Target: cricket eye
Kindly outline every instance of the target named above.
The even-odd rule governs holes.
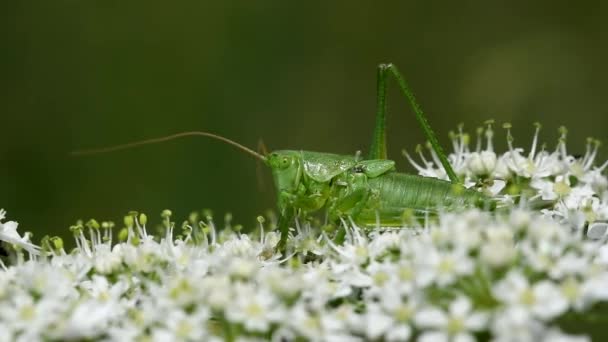
[[[289,158],[285,157],[284,157],[280,159],[280,168],[283,169],[287,168],[290,164],[290,162]]]

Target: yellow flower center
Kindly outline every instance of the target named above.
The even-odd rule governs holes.
[[[30,305],[27,305],[20,309],[20,315],[19,315],[21,319],[29,321],[35,318],[35,312],[36,314],[34,307]]]
[[[463,331],[464,329],[464,323],[463,319],[456,317],[451,317],[448,321],[448,323],[446,329],[449,335],[455,335]]]
[[[406,305],[401,305],[395,310],[394,315],[396,320],[400,322],[407,322],[411,319],[413,312],[412,308],[410,306]]]
[[[250,316],[262,316],[262,315],[264,311],[262,307],[258,304],[256,303],[252,303],[247,306],[245,312]]]
[[[438,269],[439,273],[448,274],[452,273],[455,267],[454,259],[453,261],[452,259],[446,257],[441,260],[438,266]]]
[[[381,271],[374,274],[373,278],[375,285],[382,287],[389,279],[389,275],[385,272]]]
[[[573,301],[578,297],[580,288],[578,283],[575,279],[571,278],[566,279],[561,285],[561,291],[564,296],[570,301]]]
[[[559,181],[554,184],[553,189],[558,196],[562,197],[568,194],[571,190],[570,186],[563,181]]]
[[[528,306],[532,306],[536,301],[536,299],[532,289],[525,289],[520,295],[520,302],[525,305]]]
[[[404,267],[400,267],[398,271],[398,276],[400,280],[404,280],[407,281],[412,280],[414,275],[413,272],[412,268],[407,266],[402,266]]]

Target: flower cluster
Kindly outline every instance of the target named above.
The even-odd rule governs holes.
[[[539,145],[538,138],[541,127],[539,123],[535,124],[536,129],[529,152],[525,153],[523,148],[514,147],[510,124],[506,124],[508,151],[499,155],[494,150],[494,139],[493,121],[488,121],[485,128],[477,128],[477,143],[473,150],[470,145],[470,136],[459,127],[459,132],[451,134],[453,151],[449,156],[450,162],[467,187],[474,187],[503,202],[506,206],[526,202],[525,207],[540,211],[546,216],[579,229],[586,229],[589,235],[598,238],[603,235],[608,227],[604,222],[608,220],[608,180],[602,173],[608,166],[608,160],[598,167],[594,165],[600,143],[597,139],[588,138],[585,155],[578,157],[567,154],[566,141],[567,130],[562,126],[559,131],[560,135],[555,149],[550,151]],[[431,161],[425,157],[421,147],[416,148],[422,162],[416,162],[405,150],[404,154],[408,160],[423,176],[448,179],[436,154],[430,147]]]
[[[454,135],[455,152],[449,156],[464,183],[496,197],[511,208],[492,212],[475,209],[441,213],[425,222],[414,222],[406,229],[365,229],[344,221],[345,239],[339,243],[312,222],[296,221],[286,249],[278,249],[280,235],[273,228],[273,219],[260,217],[258,229],[246,234],[227,217],[222,229],[218,229],[209,213],[193,213],[183,224],[176,226],[168,209],[161,214],[162,219],[153,235],[146,215],[134,212],[125,216],[124,227],[116,233],[114,222],[81,221],[71,227],[77,247],[67,252],[60,237],[45,237],[38,248],[17,233],[16,222],[3,222],[6,213],[0,209],[0,236],[6,256],[0,270],[0,340],[31,341],[41,340],[272,341],[468,341],[477,340],[514,341],[585,341],[603,331],[608,321],[608,249],[606,228],[608,180],[601,173],[606,166],[593,167],[597,149],[592,141],[584,157],[575,158],[566,154],[565,131],[553,153],[537,147],[536,136],[530,153],[525,157],[522,150],[511,146],[506,154],[496,155],[492,146],[492,127],[485,128],[486,148],[470,151],[466,134]],[[410,159],[424,175],[445,178],[444,172],[421,155],[423,166]]]
[[[589,317],[604,315],[608,296],[608,247],[603,240],[590,240],[550,219],[537,216],[526,210],[516,210],[505,216],[470,210],[465,212],[442,215],[438,223],[418,230],[375,231],[369,234],[354,226],[349,227],[345,244],[337,245],[326,239],[320,240],[318,254],[299,253],[286,260],[274,248],[278,235],[271,231],[254,239],[245,234],[217,232],[211,222],[195,230],[186,225],[181,237],[174,236],[171,223],[162,239],[155,239],[146,232],[146,216],[128,216],[124,242],[112,243],[107,223],[74,227],[79,247],[70,253],[65,252],[59,239],[44,241],[45,256],[19,262],[0,273],[0,323],[1,340],[74,339],[123,340],[146,338],[154,340],[290,340],[294,339],[343,341],[348,340],[470,340],[492,336],[495,340],[513,341],[552,340],[557,339],[577,341],[585,338],[566,335],[561,328],[578,324],[603,325]]]

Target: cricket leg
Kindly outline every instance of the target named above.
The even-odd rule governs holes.
[[[328,208],[328,216],[331,222],[335,223],[340,221],[340,218],[345,218],[349,217],[355,219],[361,210],[365,205],[369,196],[370,190],[367,181],[367,176],[363,173],[355,173],[348,176],[347,187],[341,187],[337,192],[334,201]],[[333,239],[334,243],[339,245],[343,244],[345,238],[347,227],[343,225],[339,225]]]
[[[342,217],[355,217],[359,214],[360,209],[367,201],[370,190],[367,181],[367,176],[363,173],[354,173],[348,176],[348,185],[339,190],[331,204],[328,208],[328,214],[330,221],[337,221]]]
[[[377,71],[377,109],[376,120],[370,155],[370,159],[386,159],[386,100],[387,78],[391,75],[396,79],[401,91],[409,101],[418,122],[445,170],[452,183],[461,183],[450,164],[445,154],[427,120],[426,116],[420,107],[405,80],[396,67],[392,64],[379,64]]]
[[[386,136],[386,113],[387,109],[386,98],[387,87],[386,66],[385,64],[380,64],[377,69],[377,94],[376,99],[377,103],[376,116],[373,137],[368,159],[387,159]]]
[[[280,216],[278,220],[278,229],[281,235],[279,242],[276,248],[281,251],[285,251],[287,241],[289,233],[289,225],[295,217],[295,209],[291,208],[287,208]]]

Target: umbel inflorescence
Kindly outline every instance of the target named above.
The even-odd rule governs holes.
[[[461,132],[453,135],[454,150],[449,159],[465,183],[501,200],[502,210],[489,211],[478,209],[442,213],[423,222],[408,220],[408,228],[364,230],[345,220],[346,238],[342,244],[334,242],[328,232],[303,219],[296,222],[286,250],[276,249],[280,234],[273,230],[272,218],[259,218],[259,228],[246,235],[228,219],[220,229],[208,214],[195,214],[176,227],[169,211],[163,212],[159,233],[152,234],[146,214],[127,214],[122,230],[114,231],[114,223],[91,220],[71,227],[78,247],[67,252],[60,238],[44,238],[38,247],[17,233],[17,222],[0,223],[0,236],[6,254],[0,275],[0,340],[208,340],[312,340],[335,341],[378,340],[465,341],[490,338],[499,341],[583,341],[602,332],[608,320],[608,248],[605,222],[608,218],[608,181],[602,173],[607,164],[595,167],[598,143],[590,139],[586,154],[578,159],[567,153],[564,130],[555,149],[549,150],[538,145],[536,134],[529,152],[515,147],[508,133],[509,150],[501,155],[493,151],[491,124],[478,132],[485,142],[471,149],[468,136]],[[420,153],[421,163],[406,155],[422,175],[446,178],[439,165]],[[0,222],[4,221],[5,212],[0,210]]]

